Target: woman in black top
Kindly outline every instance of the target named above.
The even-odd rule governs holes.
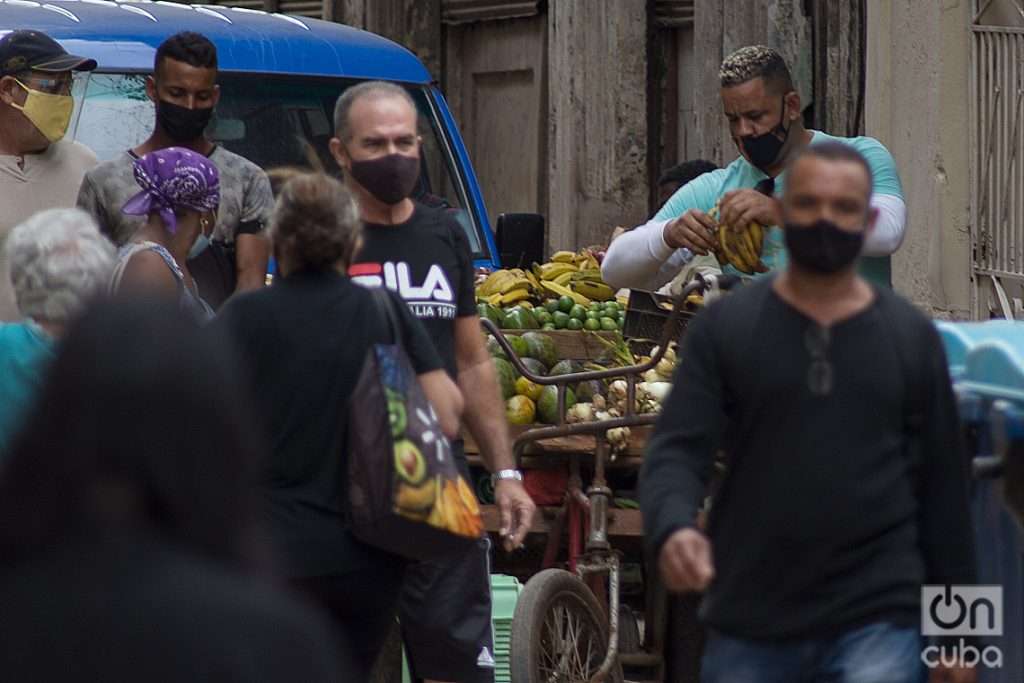
[[[0,474],[0,679],[7,681],[355,681],[348,667],[337,668],[336,635],[327,619],[253,576],[268,564],[254,531],[258,518],[252,479],[262,448],[251,429],[253,418],[227,341],[197,327],[193,318],[170,303],[144,300],[99,305],[71,325],[48,372],[47,381]]]
[[[361,225],[353,199],[341,183],[322,174],[302,174],[291,179],[283,188],[272,218],[271,233],[280,276],[271,288],[237,297],[227,303],[218,322],[233,334],[257,395],[261,420],[272,451],[261,483],[273,534],[287,573],[297,587],[321,601],[349,637],[368,674],[392,621],[405,563],[398,558],[356,541],[345,527],[346,502],[344,481],[348,410],[365,356],[373,344],[393,342],[385,314],[378,308],[371,292],[351,282],[344,273],[360,239]],[[463,399],[445,371],[428,336],[398,297],[394,297],[405,348],[446,433],[452,437],[458,428]]]

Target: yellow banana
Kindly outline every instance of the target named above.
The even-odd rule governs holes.
[[[540,282],[536,275],[532,271],[527,271],[525,274],[526,278],[534,290],[538,293],[541,291],[541,287]]]
[[[517,288],[505,293],[501,296],[500,303],[502,306],[507,305],[528,299],[530,296],[529,290],[524,288]]]
[[[551,280],[560,275],[567,272],[577,272],[576,266],[572,264],[562,263],[558,263],[548,262],[539,267],[539,272],[535,272],[541,280]]]
[[[614,298],[615,292],[607,283],[582,280],[575,282],[573,286],[574,291],[587,297],[592,300],[601,301],[607,301]]]
[[[511,274],[506,270],[498,270],[489,274],[482,284],[478,287],[478,293],[483,296],[488,296],[495,293],[499,282],[507,278]]]
[[[756,231],[760,228],[759,224],[752,222],[747,231],[744,232],[744,238],[748,245],[752,257],[751,260],[755,272],[767,272],[768,268],[763,262],[760,257],[761,245],[755,239]]]
[[[576,258],[576,253],[569,251],[559,251],[551,256],[550,261],[557,263],[574,263],[574,259]]]
[[[751,233],[751,237],[756,255],[760,257],[763,249],[764,229],[758,222],[751,222],[749,229]]]
[[[528,279],[524,276],[520,278],[515,278],[514,276],[502,282],[497,291],[497,293],[504,294],[517,289],[528,289],[530,285]]]
[[[485,301],[489,304],[496,306],[500,306],[502,297],[503,295],[500,293],[496,293],[485,297]]]
[[[731,238],[731,243],[738,254],[742,257],[744,264],[753,269],[758,260],[758,258],[753,248],[753,244],[750,240],[749,230],[745,229],[741,231],[733,231]]]
[[[567,271],[551,279],[551,281],[564,286],[568,285],[571,280],[577,273],[571,271]]]
[[[555,297],[568,296],[574,300],[574,302],[583,306],[589,306],[591,300],[585,296],[574,291],[566,287],[553,282],[545,280],[541,284],[543,289]]]
[[[731,265],[738,270],[746,274],[753,274],[752,265],[746,264],[740,255],[736,253],[730,235],[731,231],[729,227],[720,223],[718,234],[719,245],[727,263]]]

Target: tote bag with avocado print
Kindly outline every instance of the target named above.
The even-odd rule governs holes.
[[[381,549],[411,559],[426,559],[450,553],[475,541],[483,533],[483,524],[475,494],[457,468],[448,439],[443,434],[436,416],[400,343],[401,333],[394,308],[396,304],[384,289],[373,290],[377,304],[387,316],[395,344],[375,344],[368,350],[360,377],[348,408],[347,483],[350,530],[360,541]]]

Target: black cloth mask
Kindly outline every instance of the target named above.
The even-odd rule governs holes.
[[[354,179],[372,195],[386,205],[394,205],[409,197],[419,177],[420,169],[420,158],[395,153],[371,160],[351,161],[350,171]]]
[[[171,140],[177,143],[188,143],[200,138],[211,119],[213,111],[213,107],[190,109],[162,100],[157,100],[156,113],[158,124]]]
[[[829,274],[837,272],[851,265],[861,253],[865,237],[863,232],[851,232],[841,229],[832,222],[825,219],[820,219],[809,225],[802,225],[786,222],[784,232],[784,237],[789,256],[795,263],[806,270],[820,274]]]
[[[786,111],[785,96],[782,97],[782,111],[779,123],[769,131],[761,135],[746,135],[739,138],[741,145],[751,163],[760,170],[765,171],[777,162],[788,139],[792,124],[787,128],[783,127]]]

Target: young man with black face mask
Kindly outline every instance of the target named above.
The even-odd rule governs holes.
[[[645,533],[667,587],[675,592],[706,592],[700,614],[711,629],[701,674],[703,683],[798,681],[917,683],[924,678],[920,599],[922,584],[973,584],[976,579],[968,496],[969,474],[943,346],[931,321],[888,288],[872,285],[858,274],[859,253],[877,223],[869,164],[857,151],[841,142],[808,146],[796,155],[778,211],[790,260],[784,270],[748,285],[706,308],[688,327],[678,377],[647,449],[640,488]],[[726,452],[727,470],[711,508],[706,535],[695,526],[717,450]],[[933,672],[932,681],[971,681],[973,671],[955,668]]]
[[[530,527],[535,506],[524,488],[512,454],[507,423],[493,364],[485,346],[475,302],[473,261],[465,231],[444,208],[433,208],[412,199],[420,173],[420,139],[417,133],[417,112],[411,96],[397,84],[367,82],[348,89],[338,100],[334,113],[335,135],[329,146],[358,202],[366,226],[363,245],[348,272],[356,282],[371,287],[387,286],[400,294],[430,334],[446,368],[466,398],[465,425],[480,446],[482,459],[494,477],[496,502],[501,515],[501,539],[508,551],[520,545]],[[436,561],[415,563],[408,568],[399,605],[399,616],[411,671],[416,679],[464,683],[492,683],[494,674],[489,568],[489,540],[483,537],[470,551]],[[460,441],[452,446],[459,466],[469,475]]]
[[[766,233],[762,261],[772,270],[782,269],[786,262],[780,219],[773,198],[781,195],[784,188],[786,163],[805,146],[840,140],[854,147],[869,161],[873,175],[873,205],[879,216],[875,229],[865,242],[865,257],[887,257],[900,248],[907,216],[900,180],[892,157],[883,145],[871,137],[840,138],[803,127],[801,102],[783,58],[773,49],[763,46],[750,46],[739,49],[723,61],[720,72],[723,109],[740,156],[725,168],[706,174],[684,185],[665,203],[652,220],[620,238],[610,247],[602,266],[603,277],[612,286],[656,289],[674,278],[686,263],[703,273],[718,268],[729,274],[742,275],[730,266],[721,266],[711,252],[718,223],[707,214],[720,201],[720,220],[731,226],[745,226],[753,221],[773,228]],[[890,285],[889,258],[864,258],[861,264],[863,275],[875,283]]]
[[[135,159],[153,151],[173,146],[183,147],[207,156],[216,166],[220,175],[221,198],[216,224],[197,238],[190,253],[190,265],[204,299],[216,309],[232,292],[256,289],[264,285],[269,257],[269,244],[265,234],[274,201],[268,176],[256,164],[208,140],[205,133],[221,94],[217,83],[217,50],[210,40],[197,33],[183,32],[170,36],[157,48],[153,74],[146,79],[146,92],[155,107],[155,127],[149,138],[137,147],[99,165],[86,175],[79,192],[78,205],[95,216],[103,232],[119,246],[125,244],[144,221],[121,211],[126,201],[139,190],[132,171]]]

